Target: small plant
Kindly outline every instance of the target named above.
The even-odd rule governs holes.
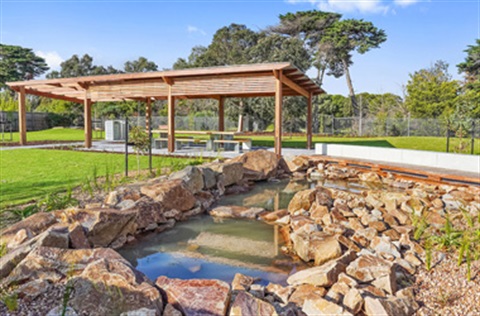
[[[0,287],[0,301],[7,307],[8,311],[13,312],[17,310],[18,308],[18,295],[14,289],[10,288],[8,288]]]
[[[150,146],[150,140],[148,135],[142,128],[138,126],[135,126],[130,130],[129,135],[130,140],[133,144],[133,148],[136,154],[137,160],[137,165],[138,173],[140,173],[140,155],[141,155],[145,154],[148,150]]]
[[[72,197],[72,189],[68,187],[66,194],[57,193],[49,194],[42,200],[37,204],[41,211],[48,212],[56,210],[64,209],[68,207],[74,206],[78,204],[78,201]]]
[[[65,316],[67,312],[68,307],[68,303],[71,298],[72,294],[74,290],[74,283],[72,278],[73,276],[74,270],[74,266],[72,265],[67,272],[67,280],[65,289],[64,294],[62,300],[62,311],[61,316]]]
[[[415,228],[413,236],[415,240],[420,240],[420,239],[428,228],[430,226],[429,225],[422,211],[422,215],[417,215],[414,213],[412,213],[412,223]]]
[[[432,237],[434,242],[437,246],[443,250],[447,250],[453,248],[453,249],[457,248],[460,244],[460,240],[462,236],[462,232],[455,230],[449,218],[447,216],[444,226],[441,230],[441,234]]]
[[[7,254],[8,253],[8,249],[6,245],[6,243],[0,243],[0,258],[1,258]]]
[[[11,210],[11,212],[22,219],[24,219],[40,211],[40,209],[38,205],[37,204],[33,204],[26,207],[22,209],[15,209]]]
[[[424,246],[425,252],[425,263],[427,271],[431,271],[430,270],[432,266],[432,259],[433,243],[432,238],[427,238],[426,237]]]

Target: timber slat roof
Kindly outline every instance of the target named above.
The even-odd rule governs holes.
[[[145,100],[146,98],[167,99],[170,88],[172,96],[179,98],[213,98],[221,96],[226,97],[242,97],[275,96],[275,82],[279,72],[282,72],[282,90],[284,96],[309,95],[307,94],[317,95],[325,92],[302,72],[289,63],[268,63],[202,68],[197,68],[140,73],[117,74],[41,80],[35,80],[7,83],[13,90],[18,91],[25,88],[25,93],[40,96],[81,103],[87,98],[94,102],[101,102],[131,100]]]

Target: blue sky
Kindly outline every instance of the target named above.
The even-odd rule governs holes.
[[[455,79],[460,79],[455,66],[465,58],[464,49],[480,37],[480,0],[441,1],[437,0],[374,0],[356,1],[352,0],[260,1],[144,1],[40,1],[0,0],[0,41],[5,44],[16,45],[30,48],[47,59],[52,68],[57,68],[61,61],[69,58],[74,54],[91,54],[96,64],[109,65],[121,68],[124,62],[143,56],[156,62],[160,68],[170,68],[178,57],[188,57],[192,46],[209,44],[216,30],[231,23],[244,24],[255,31],[277,23],[279,14],[305,10],[318,9],[342,13],[345,18],[362,18],[385,30],[389,38],[380,48],[354,57],[354,65],[351,70],[355,90],[359,92],[384,93],[388,91],[402,95],[402,85],[407,83],[409,73],[429,66],[439,59],[447,61],[450,65],[450,71]],[[324,87],[330,93],[337,93],[347,95],[348,91],[343,77],[338,79],[326,77]]]

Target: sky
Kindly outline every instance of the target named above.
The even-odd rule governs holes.
[[[480,0],[461,0],[453,1],[431,0],[273,0],[185,0],[181,1],[141,0],[136,1],[106,0],[26,0],[0,0],[0,40],[1,44],[16,45],[33,49],[38,55],[44,57],[52,69],[59,69],[60,63],[75,54],[79,55],[88,54],[92,56],[95,64],[122,68],[125,62],[143,56],[153,61],[162,69],[169,69],[179,57],[187,58],[193,46],[199,45],[208,46],[217,30],[232,23],[244,24],[252,30],[258,31],[277,23],[279,14],[314,9],[342,13],[344,18],[363,19],[386,31],[388,38],[379,49],[372,50],[363,55],[354,55],[351,73],[355,92],[385,93],[389,92],[402,95],[404,86],[412,73],[420,69],[430,67],[436,60],[443,60],[450,64],[450,72],[456,80],[462,78],[455,66],[465,59],[467,45],[473,45],[480,36]],[[329,93],[348,95],[345,78],[326,77],[323,88]],[[313,76],[314,72],[310,70],[309,75]]]

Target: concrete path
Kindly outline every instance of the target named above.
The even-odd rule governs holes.
[[[16,146],[6,146],[0,147],[0,151],[14,150],[29,149],[53,148],[58,147],[64,147],[79,146],[83,145],[83,142],[68,142],[64,143],[60,143],[44,144],[36,145]]]

